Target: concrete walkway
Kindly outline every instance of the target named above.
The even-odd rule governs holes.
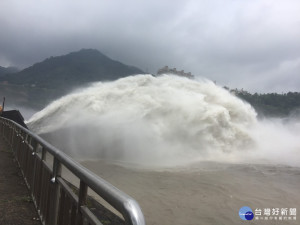
[[[0,136],[0,225],[39,225],[41,224],[38,218],[39,218],[33,203],[30,197],[30,195],[21,173],[14,158],[13,154],[9,148],[6,144],[2,136]]]

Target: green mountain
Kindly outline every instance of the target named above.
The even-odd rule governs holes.
[[[15,73],[19,71],[17,68],[13,67],[1,67],[0,65],[0,77],[8,74]]]
[[[259,117],[281,117],[296,116],[300,116],[300,92],[291,92],[279,94],[275,93],[257,94],[259,93],[252,94],[244,90],[235,89],[230,91],[235,94],[235,95],[251,104],[255,109]]]
[[[91,49],[83,49],[77,52],[73,52],[66,55],[48,58],[41,62],[35,64],[19,72],[7,75],[0,76],[0,97],[5,96],[8,104],[13,102],[14,105],[20,105],[39,109],[55,99],[60,97],[75,88],[92,82],[101,81],[109,81],[114,80],[131,75],[140,74],[144,74],[143,71],[135,67],[126,65],[122,63],[109,58],[97,50]]]
[[[91,49],[84,49],[77,52],[73,52],[66,55],[55,57],[51,57],[43,61],[25,69],[17,73],[1,77],[0,81],[5,81],[10,84],[28,86],[42,88],[47,88],[63,90],[67,90],[90,82],[114,80],[125,76],[144,73],[143,71],[135,67],[129,66],[109,58],[97,50]]]

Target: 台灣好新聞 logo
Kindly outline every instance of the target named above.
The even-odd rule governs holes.
[[[241,208],[240,207],[239,214],[240,218],[243,220],[252,220],[254,216],[254,215],[250,207],[245,206]]]

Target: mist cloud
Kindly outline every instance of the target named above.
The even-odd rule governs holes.
[[[138,164],[160,165],[161,166],[187,163],[203,157],[205,158],[219,154],[239,151],[252,148],[254,143],[248,130],[256,124],[256,114],[253,108],[209,80],[196,81],[175,76],[161,76],[157,78],[149,75],[138,75],[121,79],[114,82],[104,83],[98,82],[89,87],[65,96],[55,101],[41,111],[33,115],[28,122],[28,126],[39,135],[44,135],[46,139],[65,151],[70,155],[81,160],[96,159],[118,160]]]
[[[207,80],[196,81],[176,76],[165,76],[155,77],[148,75],[138,75],[120,79],[116,81],[104,83],[98,82],[93,84],[89,87],[74,92],[55,101],[42,110],[31,117],[27,124],[32,131],[40,135],[68,154],[79,160],[106,160],[112,162],[120,162],[149,167],[169,167],[187,165],[200,161],[206,161],[256,163],[271,163],[298,166],[300,162],[299,152],[300,146],[298,135],[300,131],[299,113],[295,111],[293,117],[282,119],[270,119],[258,120],[253,108],[224,89]]]
[[[82,1],[41,1],[29,0],[25,1],[5,0],[0,2],[0,25],[1,29],[0,48],[0,65],[5,66],[11,65],[25,67],[50,56],[60,55],[83,48],[94,48],[98,49],[112,58],[136,66],[153,73],[160,67],[167,65],[190,71],[195,75],[207,77],[220,83],[232,87],[241,87],[254,91],[299,91],[300,29],[300,2],[295,0],[282,1],[276,0],[254,0],[238,1],[234,0],[172,1],[140,1],[136,0],[124,1],[98,1],[94,0]]]

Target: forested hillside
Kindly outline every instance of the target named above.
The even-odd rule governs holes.
[[[257,94],[259,93],[252,94],[248,92],[243,90],[239,90],[235,89],[236,90],[231,90],[235,95],[248,102],[254,107],[260,116],[261,116],[284,117],[294,113],[298,110],[300,110],[300,92],[291,92],[279,94],[275,93]]]

